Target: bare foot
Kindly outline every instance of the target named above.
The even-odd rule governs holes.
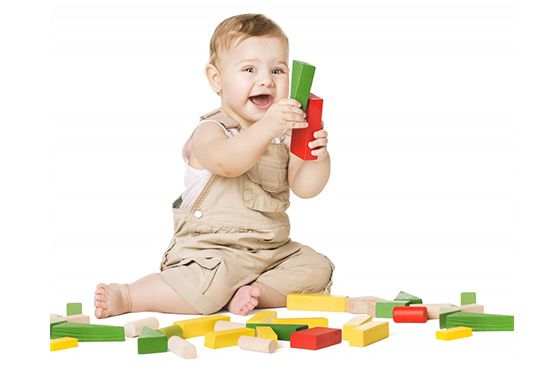
[[[96,318],[100,319],[118,315],[125,313],[130,312],[131,306],[129,295],[128,286],[127,284],[120,284],[112,283],[108,285],[102,283],[97,285],[95,295],[95,300],[94,304],[96,308],[95,313]]]
[[[260,297],[261,293],[260,289],[255,286],[243,286],[237,290],[231,299],[226,306],[227,310],[232,313],[237,314],[244,316],[251,312],[258,304],[258,298]]]

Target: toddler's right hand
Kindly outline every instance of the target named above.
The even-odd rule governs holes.
[[[274,138],[280,137],[286,134],[290,129],[299,128],[304,128],[308,126],[308,124],[305,120],[306,113],[300,109],[300,103],[296,100],[284,98],[280,100],[272,105],[266,112],[262,118],[257,123],[268,130],[271,137]]]

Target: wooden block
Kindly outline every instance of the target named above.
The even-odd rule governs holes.
[[[67,316],[74,315],[82,314],[82,303],[67,303],[66,306],[66,314]]]
[[[389,335],[389,323],[386,321],[370,321],[351,330],[349,336],[349,346],[363,347],[374,343],[388,337]]]
[[[124,328],[120,326],[84,324],[75,324],[66,322],[52,326],[51,331],[52,339],[55,339],[63,337],[70,337],[77,338],[79,342],[112,341],[125,341]]]
[[[503,315],[489,314],[475,313],[457,312],[447,316],[446,327],[449,328],[459,326],[469,327],[474,331],[514,331],[514,315]]]
[[[307,110],[306,119],[308,125],[306,128],[292,129],[291,142],[290,151],[296,156],[304,160],[316,160],[317,156],[313,155],[311,149],[308,144],[315,140],[314,133],[315,132],[323,128],[322,115],[323,103],[323,99],[313,94],[310,94]]]
[[[67,316],[67,322],[74,323],[86,324],[90,324],[90,317],[86,315],[79,314],[77,315],[73,315]]]
[[[247,327],[256,329],[258,327],[264,327],[266,326],[271,328],[277,335],[278,340],[283,340],[290,341],[290,335],[294,332],[307,329],[309,327],[306,325],[296,325],[274,324],[247,324]]]
[[[290,344],[291,348],[315,350],[321,349],[330,346],[341,343],[342,337],[342,330],[332,328],[317,327],[292,333],[290,337]]]
[[[328,327],[328,318],[282,318],[280,319],[275,319],[270,323],[277,324],[292,324],[296,325],[297,324],[308,325],[309,328],[320,327]]]
[[[145,326],[139,336],[137,346],[138,344],[138,354],[143,354],[160,353],[167,352],[168,348],[168,339],[166,335],[158,331]]]
[[[347,297],[341,296],[335,296],[320,294],[289,294],[287,297],[287,310],[325,311],[332,312],[346,312]]]
[[[230,317],[223,315],[213,315],[211,316],[201,317],[185,320],[177,321],[173,323],[179,326],[182,330],[182,337],[183,339],[199,336],[203,336],[209,333],[214,331],[214,326],[216,322],[221,320],[226,321],[230,321]]]
[[[436,339],[449,341],[447,340],[453,340],[472,336],[472,329],[468,327],[464,327],[460,326],[459,327],[455,327],[453,328],[440,330],[436,331]]]
[[[348,298],[347,303],[347,307],[346,311],[353,314],[362,314],[375,315],[375,306],[376,302],[381,301],[387,301],[381,298],[370,296],[362,297]]]
[[[290,98],[298,101],[301,105],[301,109],[306,113],[308,105],[308,100],[310,93],[314,75],[315,71],[315,66],[301,61],[293,60],[291,82]]]
[[[461,295],[461,305],[474,304],[476,304],[476,293],[474,292],[462,292]]]
[[[61,337],[63,338],[51,339],[50,342],[50,351],[54,351],[66,349],[73,348],[78,346],[78,340],[77,338],[67,337]]]
[[[378,318],[392,318],[393,316],[393,309],[398,306],[408,306],[410,303],[410,301],[380,301],[376,303],[375,309],[376,309],[375,313],[375,317]]]
[[[452,314],[455,313],[460,312],[460,308],[459,307],[455,307],[447,308],[443,307],[440,309],[439,318],[439,325],[440,329],[444,329],[447,328],[446,323],[447,317]]]
[[[142,331],[145,326],[146,326],[154,330],[158,328],[159,324],[157,317],[150,317],[142,319],[126,323],[124,327],[126,337],[130,337],[132,338],[138,336]]]
[[[245,328],[225,330],[216,332],[210,332],[205,335],[205,339],[204,344],[206,347],[215,349],[234,346],[237,346],[238,344],[239,337],[244,336],[255,336],[255,329],[245,327]]]
[[[172,326],[165,327],[157,330],[157,331],[162,333],[168,337],[166,338],[169,338],[173,336],[177,336],[182,337],[183,333],[182,328],[177,325],[170,325]]]
[[[277,312],[275,311],[265,310],[257,313],[246,322],[248,324],[267,324],[271,323],[271,321],[277,317]]]
[[[271,327],[265,326],[260,326],[256,327],[256,337],[274,340],[275,342],[275,346],[278,347],[278,337]]]
[[[472,313],[484,313],[484,307],[483,305],[475,304],[468,304],[466,305],[462,305],[459,307],[461,312]]]
[[[438,304],[420,304],[417,306],[425,306],[427,309],[428,315],[428,319],[439,319],[440,308],[442,307],[447,308],[455,307],[454,305],[447,303],[442,303]]]
[[[367,315],[365,316],[358,316],[353,318],[349,321],[344,324],[343,327],[343,333],[342,337],[344,341],[349,339],[349,333],[352,329],[356,327],[372,320],[372,316],[371,315]]]
[[[53,339],[53,327],[56,325],[58,325],[66,322],[67,318],[64,316],[60,315],[50,314],[50,339]]]
[[[421,298],[415,296],[410,294],[403,291],[400,291],[399,293],[394,300],[399,301],[410,301],[410,304],[421,304],[423,303]]]
[[[394,307],[392,315],[394,322],[399,323],[424,323],[428,321],[427,312],[427,308],[423,306],[398,306]]]
[[[193,359],[197,357],[196,347],[184,339],[178,336],[171,336],[168,340],[168,345],[167,343],[168,350],[185,359]]]
[[[215,323],[214,327],[214,331],[218,331],[242,328],[246,327],[246,325],[241,323],[238,323],[227,321],[220,320]]]
[[[275,341],[271,339],[261,338],[250,336],[240,336],[238,340],[238,344],[240,348],[244,350],[261,352],[266,353],[273,353],[277,349],[277,345]]]

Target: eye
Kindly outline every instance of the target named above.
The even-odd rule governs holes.
[[[280,68],[276,68],[272,70],[272,74],[278,75],[279,74],[283,74],[286,72],[282,69]]]
[[[254,68],[252,67],[247,67],[242,70],[248,73],[250,73],[254,72]]]

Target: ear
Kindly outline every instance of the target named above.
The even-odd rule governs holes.
[[[209,83],[212,89],[215,93],[219,94],[221,91],[220,73],[216,66],[212,64],[208,64],[205,68],[205,73],[207,77]]]

